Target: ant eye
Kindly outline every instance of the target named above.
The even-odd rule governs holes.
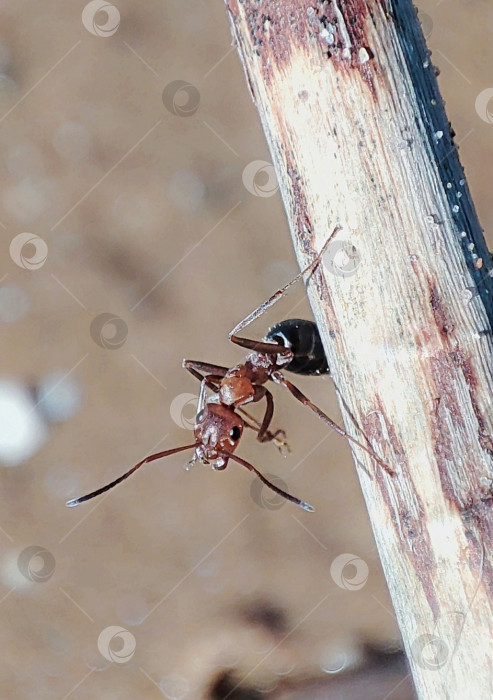
[[[239,426],[236,426],[232,428],[230,432],[230,436],[233,441],[238,441],[241,436],[241,430]]]

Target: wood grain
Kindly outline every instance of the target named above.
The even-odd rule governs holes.
[[[436,76],[412,4],[407,0],[292,1],[226,0],[232,31],[270,148],[300,265],[305,267],[338,222],[344,227],[307,289],[337,386],[372,446],[396,472],[391,477],[359,450],[353,452],[419,698],[484,698],[493,696],[492,638],[493,546],[491,324],[493,317],[491,263],[436,82]],[[346,430],[355,432],[350,418]]]

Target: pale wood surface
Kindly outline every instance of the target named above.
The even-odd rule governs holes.
[[[492,316],[490,262],[438,90],[433,68],[411,2],[269,2],[227,2],[234,37],[271,151],[300,265],[304,266],[339,221],[345,228],[339,239],[349,241],[357,263],[353,275],[334,274],[329,262],[313,277],[308,292],[337,385],[366,436],[396,472],[391,478],[361,451],[354,451],[361,483],[418,692],[421,698],[485,698],[493,696],[492,639],[492,494],[491,335],[487,334]],[[465,289],[479,283],[477,295]]]

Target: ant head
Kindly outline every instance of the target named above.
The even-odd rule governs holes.
[[[206,464],[212,461],[213,469],[224,469],[227,465],[229,459],[221,453],[226,452],[231,453],[235,450],[242,436],[244,425],[242,418],[235,413],[233,408],[221,404],[207,403],[197,416],[194,432],[197,441],[196,458]]]

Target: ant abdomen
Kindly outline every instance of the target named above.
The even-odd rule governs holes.
[[[324,350],[318,329],[314,322],[300,319],[289,319],[280,322],[268,330],[265,340],[279,344],[290,349],[294,355],[293,360],[282,368],[291,372],[303,375],[319,375],[329,373],[329,369]]]

